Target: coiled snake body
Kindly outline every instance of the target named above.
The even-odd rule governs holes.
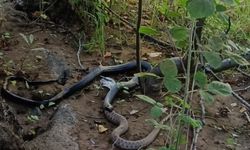
[[[138,78],[136,77],[132,78],[130,81],[126,82],[122,82],[118,84],[116,84],[114,80],[110,78],[106,77],[101,80],[102,86],[104,86],[110,89],[104,100],[104,113],[107,119],[113,123],[113,124],[120,125],[116,128],[115,128],[111,134],[112,141],[114,142],[115,146],[119,147],[119,148],[132,150],[133,149],[140,149],[147,146],[154,141],[158,134],[160,130],[159,128],[156,128],[151,131],[145,138],[138,140],[133,141],[131,140],[127,140],[121,137],[121,135],[125,133],[128,129],[128,123],[127,119],[123,116],[112,110],[112,106],[111,104],[119,90],[124,87],[131,88],[137,85],[138,85]]]

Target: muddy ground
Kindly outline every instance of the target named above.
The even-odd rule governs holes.
[[[2,149],[23,149],[32,150],[36,149],[61,150],[79,150],[95,150],[118,149],[113,147],[110,138],[110,134],[115,127],[106,120],[102,112],[102,104],[106,90],[100,87],[99,77],[92,84],[79,92],[57,104],[45,109],[30,107],[20,104],[14,103],[10,100],[1,98],[0,128],[4,139],[1,145]],[[3,85],[5,77],[17,74],[22,74],[33,80],[44,80],[57,78],[64,70],[70,74],[65,85],[59,85],[54,83],[27,90],[24,83],[11,83],[10,89],[20,95],[38,99],[45,96],[50,96],[59,92],[65,87],[72,85],[81,79],[86,73],[80,70],[76,57],[77,47],[72,45],[73,41],[70,34],[65,29],[52,26],[38,24],[28,25],[10,9],[3,3],[1,4],[0,29],[0,34],[9,33],[11,38],[2,37],[0,45],[0,85]],[[246,115],[242,110],[242,106],[234,97],[218,97],[215,102],[206,106],[206,124],[199,135],[197,146],[197,150],[220,150],[225,149],[250,150],[250,123]],[[144,121],[150,118],[149,113],[150,105],[138,100],[133,97],[122,94],[118,96],[118,102],[114,105],[116,110],[128,119],[130,128],[124,137],[128,139],[139,139],[143,137],[152,130],[152,127]],[[118,44],[111,40],[108,40],[106,49],[114,57],[118,60],[127,61],[134,58],[134,42],[129,42],[125,45]],[[111,65],[115,63],[108,54],[106,57],[101,57],[100,53],[98,51],[90,53],[84,52],[80,56],[83,64],[86,68],[93,68],[101,63],[105,65]],[[245,77],[239,73],[233,73],[229,71],[224,74],[223,78],[226,82],[230,82],[235,90],[244,87],[250,84],[249,78]],[[165,57],[171,57],[172,51],[144,42],[142,44],[142,53],[146,55],[150,52],[161,52],[160,57],[150,58],[150,61],[155,63]],[[156,148],[164,145],[167,137],[163,131],[149,147]],[[194,112],[198,115],[200,111],[199,102],[199,98],[195,97],[192,101],[192,105]],[[34,43],[28,44],[20,34],[21,33],[34,36]],[[239,93],[250,103],[249,89]],[[122,78],[131,76],[131,74],[123,74],[116,76],[111,76],[118,80]],[[101,125],[108,129],[106,132],[101,133],[97,128]],[[111,34],[115,32],[113,28],[106,28],[107,32]],[[132,32],[128,32],[126,37],[133,37]],[[38,121],[30,118],[32,116],[38,116]],[[134,114],[130,114],[131,110],[139,110]],[[127,41],[132,41],[135,39],[130,39]]]

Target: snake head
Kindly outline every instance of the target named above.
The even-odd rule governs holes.
[[[112,87],[116,84],[115,80],[109,77],[107,77],[101,76],[102,79],[100,80],[101,84],[103,87],[107,87],[107,88],[111,89],[111,87]]]

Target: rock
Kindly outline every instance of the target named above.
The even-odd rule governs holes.
[[[43,149],[50,150],[79,150],[79,146],[78,145],[75,141],[74,137],[71,136],[72,133],[70,132],[73,128],[77,122],[75,115],[72,111],[69,105],[64,105],[59,107],[52,120],[51,121],[50,129],[44,133],[40,135],[31,141],[25,143],[25,149],[30,150],[36,149],[37,150],[45,150]]]
[[[23,144],[23,140],[17,135],[20,135],[22,130],[16,119],[14,114],[10,108],[0,97],[0,149],[3,150],[21,150],[23,149],[22,142]]]

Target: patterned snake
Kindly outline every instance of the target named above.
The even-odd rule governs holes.
[[[113,108],[111,104],[119,90],[120,90],[124,87],[131,88],[139,84],[138,82],[138,78],[137,77],[133,77],[130,81],[126,82],[121,82],[117,84],[113,79],[106,77],[104,77],[101,81],[102,86],[109,88],[109,91],[105,98],[104,103],[104,113],[107,119],[114,124],[119,125],[111,134],[111,138],[115,145],[116,146],[122,149],[126,149],[131,150],[144,148],[145,147],[152,143],[156,138],[159,132],[160,132],[160,128],[154,128],[145,138],[138,140],[133,141],[131,140],[127,140],[121,137],[120,136],[125,133],[128,129],[128,122],[126,118],[113,110],[111,109]],[[159,123],[163,123],[166,119],[164,119]]]

